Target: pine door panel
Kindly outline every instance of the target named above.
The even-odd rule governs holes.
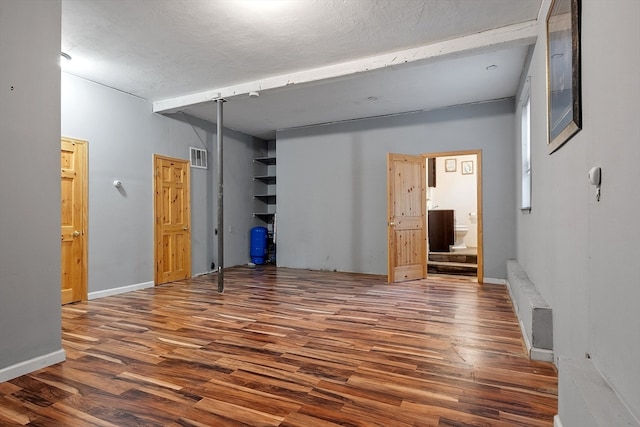
[[[425,192],[426,170],[426,163],[422,156],[414,156],[389,153],[387,158],[388,172],[387,180],[388,192],[388,282],[394,282],[418,279],[426,277],[427,265],[426,242],[426,196]]]
[[[61,142],[61,303],[66,304],[86,299],[87,295],[86,272],[86,258],[87,254],[86,245],[86,201],[87,159],[86,142],[62,137]]]
[[[154,159],[155,169],[155,259],[156,268],[155,277],[155,284],[161,284],[191,277],[190,197],[190,171],[188,162],[156,155]]]

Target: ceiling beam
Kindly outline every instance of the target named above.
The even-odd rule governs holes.
[[[227,99],[239,96],[245,96],[254,91],[265,91],[288,87],[292,85],[303,85],[326,80],[342,78],[369,71],[421,61],[438,61],[479,54],[484,52],[534,44],[537,37],[537,20],[511,25],[441,42],[370,57],[355,60],[333,65],[306,70],[239,84],[153,102],[153,111],[157,113],[169,113],[178,111],[182,108],[193,105],[213,101],[220,98]]]

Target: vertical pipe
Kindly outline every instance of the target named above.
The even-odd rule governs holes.
[[[218,176],[218,292],[221,293],[224,291],[224,229],[223,215],[224,211],[223,206],[223,106],[224,100],[221,99],[216,100],[217,106],[217,154]]]

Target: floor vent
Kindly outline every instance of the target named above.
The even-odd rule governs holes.
[[[190,147],[190,161],[191,167],[207,169],[207,152],[206,150],[193,147]]]

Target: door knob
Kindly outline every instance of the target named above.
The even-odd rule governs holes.
[[[391,226],[395,226],[396,225],[395,222],[390,222],[389,225]]]
[[[188,231],[189,228],[186,226],[184,228],[183,226],[183,231]]]
[[[81,232],[77,230],[76,229],[73,233],[73,237],[77,237],[80,236]]]

